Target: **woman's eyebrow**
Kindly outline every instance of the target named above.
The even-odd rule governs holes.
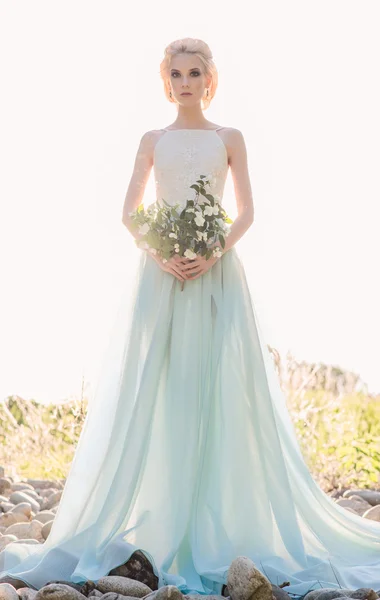
[[[190,68],[189,71],[191,71],[195,69],[200,69],[197,67],[192,67],[194,68]],[[178,69],[174,69],[174,68],[170,70],[180,72],[180,70]]]

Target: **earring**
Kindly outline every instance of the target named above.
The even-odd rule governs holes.
[[[172,92],[170,90],[170,98],[172,98]]]
[[[209,90],[207,89],[206,97],[210,96],[209,95]]]

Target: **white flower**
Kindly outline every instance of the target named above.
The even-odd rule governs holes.
[[[213,208],[210,204],[210,206],[206,206],[204,213],[204,214],[209,215],[215,215],[219,214],[219,207],[217,203],[216,203]]]
[[[179,249],[179,243],[176,243],[174,246],[174,247]]]
[[[207,241],[208,237],[208,236],[207,232],[204,232],[203,235],[203,240],[206,241]]]
[[[195,223],[199,226],[203,226],[203,225],[205,221],[204,217],[203,217],[201,212],[199,211],[197,211],[198,213],[196,217],[195,218]]]
[[[175,248],[175,252],[178,253],[179,253],[180,249],[179,251],[179,248]]]
[[[193,212],[194,214],[195,210],[194,207],[190,207],[186,209],[186,212]]]
[[[219,247],[215,247],[213,250],[213,256],[218,257],[218,258],[222,256],[222,253]]]
[[[155,255],[157,254],[157,250],[155,248],[151,248],[150,247],[149,252]]]
[[[178,239],[178,237],[176,233],[171,232],[170,234],[169,232],[169,236],[170,238],[174,238]]]
[[[163,258],[162,261],[164,263],[168,262],[167,259]]]
[[[198,230],[196,232],[199,240],[200,240],[204,239],[204,235],[203,232],[202,232]],[[207,232],[206,235],[207,237]]]
[[[139,227],[139,232],[141,235],[145,235],[150,229],[150,227],[148,223],[145,223]]]
[[[190,259],[192,259],[196,258],[197,254],[195,253],[190,249],[186,249],[185,253],[184,251],[184,256],[185,256]]]

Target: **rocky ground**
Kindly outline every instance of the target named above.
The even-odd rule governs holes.
[[[158,589],[158,581],[148,560],[142,552],[136,551],[126,563],[113,569],[105,576],[96,582],[88,581],[82,585],[66,581],[50,581],[39,590],[24,586],[26,582],[8,577],[0,577],[0,600],[84,600],[91,596],[102,597],[102,600],[135,600],[136,598],[162,600],[199,600],[199,595],[186,594],[185,598],[176,586],[165,586]],[[0,466],[0,552],[11,542],[19,540],[28,543],[44,543],[50,532],[61,497],[65,481],[33,480],[21,480],[16,476],[7,475],[4,468]],[[237,557],[230,565],[228,574],[227,585],[223,587],[222,596],[202,596],[206,600],[289,600],[291,596],[286,593],[286,581],[280,586],[273,585],[255,566],[248,557]],[[349,510],[365,518],[380,521],[380,491],[351,489],[333,495],[334,501]],[[360,600],[374,600],[379,597],[380,592],[366,587],[355,590],[322,588],[308,593],[303,600],[332,600],[336,598],[354,598]]]

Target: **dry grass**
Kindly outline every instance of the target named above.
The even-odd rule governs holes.
[[[344,372],[329,365],[299,363],[289,354],[283,362],[274,348],[270,348],[304,457],[314,477],[326,492],[353,487],[380,489],[380,397],[371,397],[367,392],[365,385],[356,374]],[[0,465],[17,472],[21,477],[62,479],[67,476],[87,411],[88,401],[85,397],[60,405],[43,405],[13,396],[0,403]]]

